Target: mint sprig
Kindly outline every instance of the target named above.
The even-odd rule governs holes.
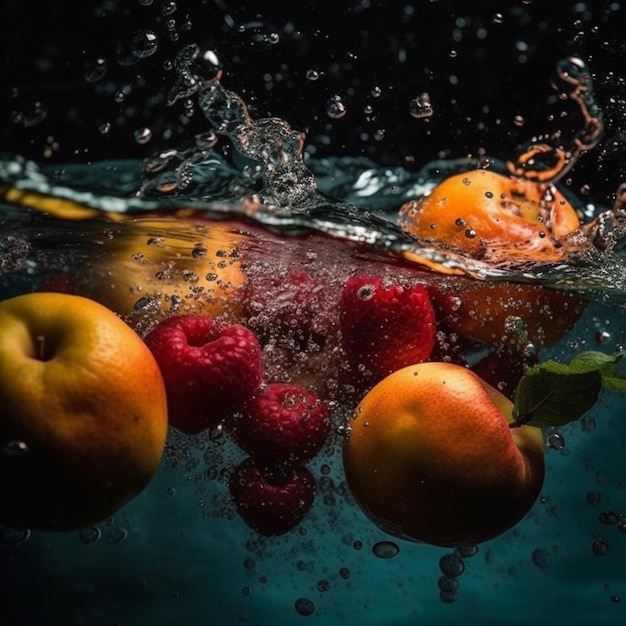
[[[626,376],[616,368],[623,357],[623,353],[611,355],[595,351],[586,351],[576,355],[567,365],[550,360],[529,368],[522,378],[515,392],[512,428],[528,424],[539,428],[561,426],[578,419],[594,406],[597,401],[602,388],[618,392],[626,392]]]

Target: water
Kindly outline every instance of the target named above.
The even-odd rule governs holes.
[[[180,82],[167,93],[173,106],[180,98],[192,100],[206,118],[206,126],[189,140],[145,158],[53,163],[6,154],[0,159],[0,227],[0,289],[3,297],[32,290],[43,279],[60,274],[90,274],[93,268],[113,268],[119,243],[136,234],[137,252],[176,241],[175,259],[207,260],[197,242],[221,227],[242,237],[250,277],[270,291],[295,263],[322,280],[331,294],[356,267],[409,276],[434,264],[446,274],[431,274],[436,282],[542,284],[592,300],[575,327],[553,346],[539,348],[539,357],[564,360],[585,348],[614,352],[626,345],[626,277],[620,205],[587,200],[564,184],[573,166],[597,150],[599,110],[589,82],[569,91],[584,123],[560,126],[563,133],[529,140],[517,154],[433,160],[418,168],[382,165],[369,156],[303,156],[306,139],[283,118],[252,116],[244,96],[223,87],[220,62],[209,54],[196,58],[194,49],[182,47],[176,66]],[[458,622],[483,626],[540,623],[619,625],[626,617],[624,457],[626,430],[623,395],[604,393],[596,407],[582,420],[546,433],[547,477],[540,498],[526,518],[511,531],[476,548],[445,549],[393,539],[367,521],[352,500],[341,469],[339,434],[310,465],[318,484],[318,496],[306,521],[287,536],[268,540],[251,532],[237,515],[229,499],[224,473],[243,455],[224,435],[189,437],[172,431],[162,467],[146,491],[111,519],[79,532],[60,535],[0,528],[3,624],[212,624],[228,626],[239,623],[285,625],[308,619],[324,625],[361,623],[373,626]],[[426,196],[449,175],[485,168],[558,185],[589,223],[599,216],[594,247],[557,263],[492,263],[415,239],[397,225],[400,205]],[[330,366],[315,361],[308,335],[303,349],[297,338],[257,320],[255,331],[270,334],[266,355],[270,372],[280,373],[284,351],[297,351],[302,374],[325,379],[339,415],[347,402]],[[408,114],[434,121],[441,111],[434,96],[422,91]],[[156,40],[143,29],[127,62],[151,55]],[[312,312],[313,334],[331,304],[317,290]],[[139,307],[127,317],[144,333],[152,319]],[[159,6],[163,16],[175,14],[174,2]],[[346,118],[350,112],[338,115],[340,100],[332,99],[333,117]],[[74,210],[58,218],[59,199]],[[247,25],[269,45],[261,26]],[[172,228],[171,216],[191,218]],[[509,19],[498,14],[494,27]]]

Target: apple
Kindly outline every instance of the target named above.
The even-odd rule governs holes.
[[[511,401],[467,368],[449,363],[427,362],[402,369],[385,378],[364,397],[355,412],[348,437],[343,446],[343,460],[347,483],[355,499],[369,518],[383,530],[398,537],[440,546],[457,546],[477,544],[497,536],[513,526],[529,511],[539,494],[544,478],[543,436],[540,429],[528,426],[509,429],[513,406]]]
[[[160,367],[166,387],[170,425],[188,434],[198,434],[204,430],[214,428],[234,416],[255,393],[262,381],[263,371],[261,348],[254,333],[242,325],[219,321],[207,316],[197,315],[182,315],[165,318],[145,336],[145,341]]]
[[[328,436],[331,424],[327,406],[315,393],[301,386],[289,383],[272,383],[259,390],[246,405],[242,413],[233,419],[231,435],[234,441],[246,452],[256,460],[270,466],[283,465],[298,465],[311,460],[321,449]]]
[[[234,469],[229,480],[230,493],[238,513],[245,523],[255,531],[265,536],[276,536],[285,534],[294,528],[305,519],[314,501],[316,491],[314,478],[306,466],[299,466],[273,473],[249,457]]]
[[[11,298],[0,303],[0,522],[17,527],[59,531],[78,529],[103,521],[134,497],[147,485],[160,464],[167,432],[167,409],[164,384],[157,363],[141,338],[111,311],[91,300],[70,294],[38,292]]]

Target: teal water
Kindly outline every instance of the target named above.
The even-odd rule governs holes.
[[[189,438],[171,431],[163,466],[145,491],[111,519],[79,533],[55,534],[0,529],[1,624],[102,626],[148,624],[292,626],[301,622],[329,626],[337,624],[368,626],[408,626],[458,623],[479,626],[546,624],[617,626],[626,620],[626,405],[623,395],[605,393],[585,418],[557,430],[565,442],[564,448],[546,447],[547,473],[541,497],[524,520],[506,534],[479,546],[477,554],[463,558],[464,570],[456,579],[459,589],[452,603],[440,598],[441,559],[453,551],[394,539],[375,528],[351,501],[335,446],[310,464],[318,480],[318,494],[312,513],[299,527],[283,537],[268,539],[254,534],[232,511],[223,471],[242,455],[227,439]],[[86,227],[78,224],[47,232],[29,211],[4,208],[2,297],[26,290],[37,279],[38,263],[73,251],[67,244]],[[339,217],[346,204],[361,211],[366,203],[381,220],[402,195],[412,193],[428,181],[405,172],[360,168],[334,167],[346,177],[341,199],[337,188],[323,188],[330,194],[315,226],[337,235],[350,235],[347,220]],[[614,352],[626,345],[626,326],[618,275],[604,293],[595,281],[594,300],[574,329],[555,347],[542,353],[542,357],[564,359],[585,348]],[[68,189],[92,205],[116,206],[105,192],[115,186],[124,198],[136,180],[129,176],[127,190],[116,176],[137,169],[109,167],[111,179],[99,177],[100,187],[95,188],[84,170],[64,169],[52,187],[44,175],[38,189],[62,196]],[[383,232],[370,249],[381,252],[380,241],[397,242],[395,229],[368,220],[366,230]],[[364,171],[380,180],[366,200],[357,195]],[[217,211],[235,211],[227,197],[216,204],[208,192],[198,206]],[[380,541],[393,541],[400,551],[390,559],[374,555],[374,546]],[[150,200],[128,200],[124,210],[151,208]],[[78,190],[74,181],[82,179],[85,189]],[[288,230],[303,223],[288,220]],[[583,276],[580,288],[591,294]],[[317,164],[321,174],[329,164]]]

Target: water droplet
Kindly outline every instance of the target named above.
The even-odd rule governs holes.
[[[347,110],[340,96],[336,95],[327,101],[326,106],[326,111],[328,116],[334,119],[339,119],[344,117],[347,111]]]
[[[470,239],[472,239],[476,237],[477,235],[476,231],[473,229],[467,229],[465,232],[465,236]]]
[[[95,83],[101,80],[106,74],[108,70],[108,65],[106,59],[102,58],[99,58],[86,64],[84,72],[84,78],[89,83]]]
[[[146,29],[142,29],[135,32],[132,39],[132,49],[135,56],[139,58],[145,58],[154,54],[158,48],[158,37],[153,31]]]
[[[399,547],[396,543],[389,541],[381,541],[374,544],[372,550],[373,554],[377,557],[383,559],[387,559],[394,558],[399,552]]]
[[[3,455],[13,459],[23,458],[29,451],[29,447],[24,441],[18,440],[11,440],[2,447],[2,451]]]
[[[504,23],[504,17],[502,13],[495,13],[492,17],[492,23],[496,24],[500,24]]]
[[[561,434],[557,433],[552,433],[547,436],[545,445],[549,448],[557,450],[563,450],[565,446],[565,442],[564,438]]]
[[[414,99],[410,101],[409,108],[411,116],[417,119],[422,119],[432,117],[434,110],[428,93],[424,92]]]
[[[315,612],[315,605],[313,601],[307,598],[299,598],[294,602],[294,607],[296,611],[299,615],[306,616],[312,616]]]
[[[79,530],[79,538],[82,543],[86,545],[93,543],[99,540],[101,536],[101,530],[95,526],[86,528]]]
[[[148,143],[152,138],[152,132],[150,128],[145,127],[137,129],[134,134],[134,138],[137,143],[143,145]]]
[[[533,550],[532,557],[533,564],[542,569],[548,568],[551,564],[551,554],[547,550],[540,548]]]
[[[447,554],[442,557],[439,562],[439,567],[443,574],[450,577],[457,577],[464,573],[465,567],[464,560],[452,552],[451,554]]]
[[[519,115],[515,115],[513,119],[513,124],[518,127],[523,127],[525,123],[525,119],[523,116]]]

